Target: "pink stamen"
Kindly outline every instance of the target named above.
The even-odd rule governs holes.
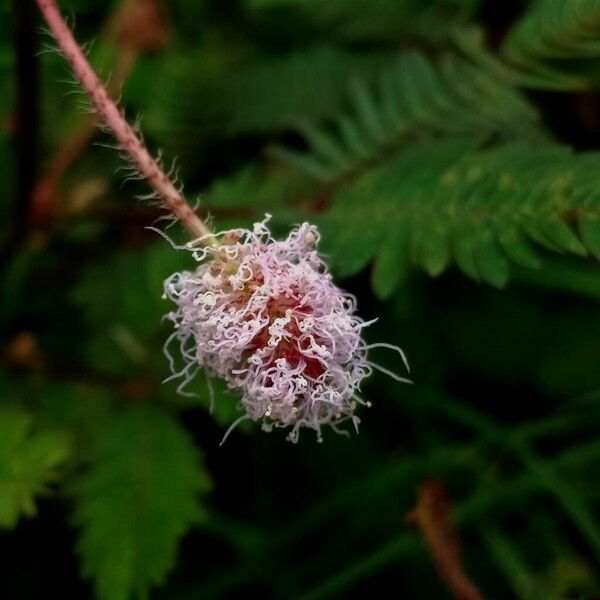
[[[356,425],[357,392],[363,379],[372,372],[361,333],[366,323],[355,314],[355,300],[335,285],[316,249],[319,236],[316,228],[305,223],[290,233],[286,240],[274,240],[266,224],[268,217],[251,230],[238,230],[216,235],[217,244],[197,254],[200,264],[194,272],[177,273],[165,282],[165,293],[178,307],[167,316],[174,322],[186,363],[205,368],[209,376],[223,377],[230,389],[242,392],[241,403],[250,419],[262,421],[265,431],[275,427],[291,427],[290,439],[296,441],[300,427],[315,429],[320,439],[322,425],[329,425],[337,431],[337,425],[347,420]]]

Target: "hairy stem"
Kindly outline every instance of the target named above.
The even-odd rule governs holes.
[[[116,98],[126,82],[138,59],[145,53],[158,50],[163,47],[167,34],[167,30],[161,10],[160,0],[121,0],[100,37],[105,44],[109,44],[115,48],[115,57],[110,80],[107,84],[107,90],[111,98]],[[31,216],[34,226],[44,225],[56,215],[58,202],[57,189],[70,168],[81,156],[92,139],[99,121],[97,114],[87,115],[79,127],[64,139],[41,176],[35,184],[32,201]],[[33,1],[30,7],[36,11]]]
[[[211,234],[207,226],[200,220],[177,188],[169,178],[156,160],[152,158],[144,144],[133,128],[127,122],[119,109],[110,97],[107,90],[91,67],[79,45],[61,15],[55,0],[37,0],[38,5],[51,31],[80,84],[90,97],[99,116],[111,130],[122,147],[130,156],[132,161],[142,175],[149,183],[158,196],[195,238]]]

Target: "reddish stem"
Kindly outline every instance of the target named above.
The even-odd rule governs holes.
[[[130,156],[136,167],[171,211],[182,223],[195,238],[211,234],[207,226],[202,222],[173,183],[168,177],[155,159],[151,157],[144,144],[134,130],[127,122],[90,65],[83,52],[64,20],[54,0],[37,0],[38,5],[63,54],[70,64],[80,84],[90,97],[100,117],[112,131],[122,147]]]
[[[484,597],[465,572],[461,559],[458,537],[451,520],[450,512],[451,506],[445,487],[438,480],[428,480],[419,485],[418,501],[415,507],[407,516],[408,520],[418,526],[435,562],[440,574],[446,581],[450,590],[457,600],[484,600]]]

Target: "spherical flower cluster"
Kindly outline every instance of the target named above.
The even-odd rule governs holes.
[[[338,289],[316,249],[320,236],[316,227],[305,223],[293,230],[284,241],[275,240],[267,226],[268,216],[263,222],[255,224],[253,230],[230,230],[199,241],[202,245],[189,245],[200,264],[194,272],[175,273],[165,283],[165,295],[178,306],[166,316],[175,323],[175,330],[168,343],[178,340],[186,365],[181,373],[189,378],[199,368],[204,368],[208,375],[223,378],[231,390],[239,391],[246,418],[261,420],[266,431],[276,427],[291,427],[289,439],[296,441],[300,427],[315,429],[321,440],[321,427],[326,424],[336,429],[341,422],[351,420],[357,427],[359,419],[355,414],[357,403],[367,404],[357,395],[363,379],[370,374],[374,365],[367,360],[368,347],[361,338],[361,329],[369,324],[355,315],[355,298]]]

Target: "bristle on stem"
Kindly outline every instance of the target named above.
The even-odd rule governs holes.
[[[203,238],[212,244],[211,232],[195,213],[183,196],[158,163],[149,153],[143,142],[129,123],[124,118],[122,113],[110,97],[107,90],[91,67],[83,51],[65,22],[54,0],[36,0],[45,20],[65,57],[70,64],[79,83],[89,96],[100,118],[110,129],[139,172],[149,183],[157,195],[194,238]]]

